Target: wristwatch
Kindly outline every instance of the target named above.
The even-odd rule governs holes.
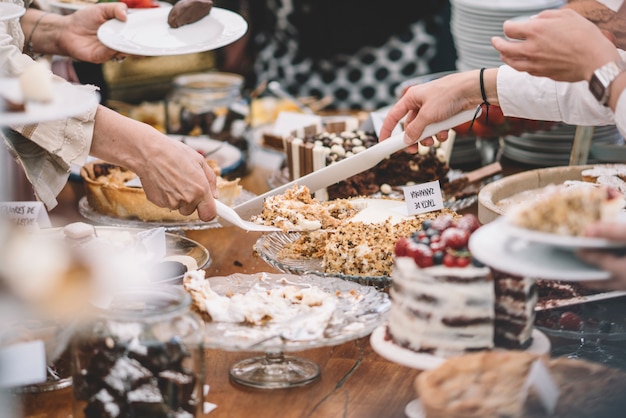
[[[610,86],[616,77],[626,70],[626,62],[619,60],[620,61],[610,62],[595,70],[589,82],[589,88],[591,92],[598,101],[605,106],[608,106]]]

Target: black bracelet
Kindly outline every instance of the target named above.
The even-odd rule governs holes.
[[[470,124],[470,130],[472,129],[474,122],[478,116],[483,106],[485,107],[486,116],[485,121],[488,125],[488,115],[490,103],[487,100],[484,84],[484,73],[485,69],[484,67],[480,69],[479,77],[480,89],[482,98],[482,102],[477,108],[473,118]]]
[[[481,94],[482,98],[483,101],[481,105],[485,105],[486,115],[486,122],[488,125],[488,115],[490,103],[487,100],[484,84],[484,78],[483,76],[485,69],[484,67],[480,69],[480,78],[479,76]]]
[[[50,14],[50,12],[44,12],[39,16],[34,25],[25,44],[25,53],[35,60],[42,57],[45,54],[37,54],[34,50],[32,42],[34,34],[39,24],[44,17]]]

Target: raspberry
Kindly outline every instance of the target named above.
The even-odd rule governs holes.
[[[480,223],[478,219],[472,214],[467,214],[454,223],[457,228],[469,231],[470,233],[473,232],[480,227]]]
[[[398,240],[395,245],[394,251],[395,255],[399,257],[406,256],[407,254],[407,248],[409,244],[410,241],[406,238],[403,237]]]
[[[445,230],[453,225],[454,219],[452,215],[448,214],[444,215],[442,215],[438,217],[432,222],[431,227],[432,229],[440,231],[444,231]]]
[[[469,237],[469,232],[465,230],[454,227],[450,227],[442,232],[441,237],[441,241],[446,247],[456,249],[460,249],[466,247],[468,243]]]
[[[582,324],[582,320],[580,316],[575,313],[570,311],[567,311],[562,313],[559,319],[559,324],[562,329],[574,331],[580,331]]]
[[[444,244],[440,241],[431,241],[430,246],[431,249],[435,252],[441,251],[445,249],[445,248]]]

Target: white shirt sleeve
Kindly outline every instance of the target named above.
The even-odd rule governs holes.
[[[595,126],[616,125],[622,135],[626,135],[626,94],[622,94],[618,102],[615,114],[611,109],[600,104],[591,93],[588,88],[588,82],[584,81],[573,83],[559,82],[543,77],[535,77],[523,72],[519,72],[508,66],[504,65],[499,68],[497,79],[498,99],[504,115],[538,120],[560,121],[574,125]],[[620,51],[622,58],[626,58],[626,52]]]
[[[37,198],[43,202],[49,210],[57,205],[56,197],[68,181],[71,164],[82,165],[86,160],[91,146],[97,105],[80,115],[61,120],[23,126],[11,126],[10,130],[0,132],[0,147],[4,141],[15,157],[21,164],[27,177],[32,185]],[[28,66],[33,64],[33,60],[22,52],[23,35],[18,18],[0,22],[0,61],[2,65],[2,76],[11,77],[18,77]],[[71,87],[92,90],[96,87],[84,85]],[[57,77],[55,82],[67,82]]]

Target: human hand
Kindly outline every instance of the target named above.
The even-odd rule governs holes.
[[[379,137],[381,141],[387,139],[397,124],[404,118],[405,142],[408,146],[407,151],[416,153],[417,149],[416,139],[420,137],[426,126],[449,118],[464,110],[476,108],[482,101],[479,79],[479,70],[456,73],[422,84],[410,87],[391,109],[385,118]],[[485,70],[485,81],[488,86],[487,90],[495,93],[495,81],[497,69]],[[437,133],[437,139],[444,142],[447,138],[447,130]],[[422,145],[430,146],[434,142],[432,138],[426,138],[421,141]],[[497,99],[494,95],[489,100],[496,104]]]
[[[167,137],[158,147],[158,151],[149,157],[143,167],[135,171],[139,176],[144,190],[148,199],[159,206],[177,210],[184,215],[191,215],[196,209],[201,220],[209,221],[216,216],[216,209],[214,199],[217,198],[216,176],[202,155],[184,143]]]
[[[584,282],[585,286],[593,289],[602,290],[610,289],[617,290],[626,290],[626,254],[620,254],[609,251],[597,250],[588,250],[586,249],[577,251],[577,256],[582,260],[603,270],[611,274],[610,280],[606,281],[596,281]],[[586,236],[611,240],[626,243],[626,225],[622,223],[599,222],[589,226],[586,230]]]
[[[78,60],[94,63],[103,63],[112,59],[123,59],[125,55],[107,47],[98,40],[97,35],[97,31],[100,26],[108,20],[115,19],[126,21],[127,17],[127,5],[122,2],[111,2],[109,3],[100,3],[83,8],[71,14],[64,17],[64,25],[59,37],[59,45],[62,50],[68,56]]]
[[[535,76],[548,77],[557,81],[573,82],[590,79],[593,71],[605,64],[619,59],[619,55],[614,44],[596,25],[573,10],[565,8],[543,11],[525,22],[505,21],[503,25],[504,34],[515,41],[509,41],[499,37],[492,38],[492,44],[499,52],[503,62],[519,71],[524,71]]]

